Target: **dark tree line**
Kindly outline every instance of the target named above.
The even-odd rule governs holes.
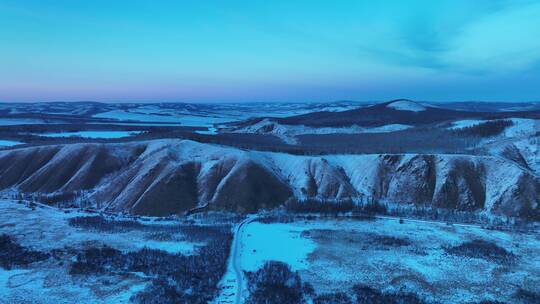
[[[479,258],[499,263],[507,263],[512,262],[515,258],[514,254],[501,247],[494,243],[487,241],[478,239],[466,242],[457,246],[449,247],[443,249],[449,254],[466,257]]]
[[[298,272],[293,272],[287,264],[275,261],[266,262],[264,266],[255,272],[247,272],[246,275],[248,279],[248,287],[250,294],[246,304],[273,304],[286,304],[305,303],[305,295],[309,296],[313,294],[313,288],[308,284],[303,284]]]
[[[300,144],[297,146],[308,154],[356,154],[391,153],[397,154],[404,153],[422,153],[426,154],[441,153],[451,154],[454,153],[461,153],[470,154],[474,151],[470,150],[479,142],[479,138],[471,136],[463,136],[454,132],[455,131],[436,127],[421,127],[392,132],[382,133],[335,134],[309,134],[297,136]]]
[[[347,213],[350,212],[369,215],[380,214],[387,214],[387,206],[373,199],[370,199],[364,202],[356,202],[351,199],[332,200],[312,198],[301,199],[295,198],[291,198],[284,204],[287,211],[295,213],[310,213],[333,214]]]
[[[224,231],[229,229],[227,225],[204,226],[191,223],[167,224],[149,224],[133,219],[117,219],[100,214],[93,216],[81,216],[73,217],[68,220],[69,225],[73,227],[97,231],[110,232],[122,232],[134,230],[141,230],[146,232],[150,232],[159,237],[166,237],[171,233],[182,232],[182,239],[192,242],[202,242],[213,239],[218,239],[222,237]]]
[[[493,121],[489,121],[468,127],[458,129],[454,130],[455,134],[462,136],[468,136],[489,137],[496,136],[500,134],[507,128],[513,125],[513,122],[510,120],[495,120]]]
[[[386,292],[363,284],[356,284],[350,290],[333,293],[317,294],[313,287],[309,283],[303,282],[298,273],[293,271],[287,264],[275,261],[270,261],[265,264],[258,270],[254,272],[247,272],[248,284],[250,295],[246,302],[248,304],[304,304],[308,303],[319,304],[423,304],[432,303],[413,292],[395,291]],[[515,303],[540,303],[540,294],[519,288],[512,297]],[[504,302],[489,300],[484,300],[476,303],[481,304],[506,304]]]
[[[302,282],[301,278],[297,272],[293,272],[287,264],[275,261],[268,262],[255,272],[249,272],[247,273],[250,296],[247,301],[248,304],[304,304],[310,302],[317,304],[354,304],[358,303],[375,304],[419,304],[426,303],[413,293],[384,293],[375,289],[362,285],[355,285],[352,290],[346,293],[342,292],[328,294],[316,295],[315,291],[309,283]]]
[[[9,270],[15,267],[25,267],[32,263],[48,259],[50,255],[48,253],[32,250],[28,248],[24,247],[19,244],[10,236],[6,234],[0,234],[0,267]]]
[[[97,215],[95,216],[81,216],[70,218],[68,222],[70,226],[78,228],[82,228],[92,230],[113,232],[117,232],[136,229],[141,229],[146,226],[137,221],[133,220],[112,220],[108,219],[101,215]]]
[[[78,253],[70,268],[70,275],[95,275],[115,273],[120,274],[126,274],[132,272],[140,272],[153,278],[146,289],[132,297],[131,301],[137,303],[153,303],[157,304],[170,303],[207,303],[217,295],[219,281],[225,272],[232,236],[229,229],[224,227],[220,231],[219,235],[210,241],[193,255],[172,254],[164,251],[145,248],[138,251],[125,253],[110,247],[90,248]],[[216,234],[216,231],[210,233]]]

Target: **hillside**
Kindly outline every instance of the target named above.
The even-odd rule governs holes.
[[[205,204],[214,209],[248,212],[279,206],[292,196],[331,199],[368,197],[396,203],[409,203],[461,210],[484,210],[489,213],[534,218],[540,218],[540,181],[532,172],[513,161],[498,157],[485,156],[408,154],[404,155],[331,155],[323,157],[296,156],[280,153],[248,151],[184,140],[157,140],[144,142],[113,144],[80,144],[34,147],[0,151],[0,188],[9,191],[15,190],[27,193],[54,193],[58,201],[73,201],[78,205],[134,214],[163,215],[180,213]]]
[[[378,127],[386,125],[401,125],[418,126],[462,119],[498,119],[511,117],[532,118],[540,118],[540,110],[522,111],[509,111],[479,112],[449,109],[421,103],[404,99],[399,99],[350,110],[335,112],[322,111],[293,116],[282,118],[274,118],[270,120],[286,125],[300,125],[312,127],[347,127],[356,125],[362,127]],[[234,124],[237,126],[244,127],[255,124],[265,118],[259,118]]]

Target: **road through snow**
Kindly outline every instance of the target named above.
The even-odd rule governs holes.
[[[243,298],[244,280],[240,257],[241,253],[241,241],[244,227],[248,224],[256,219],[255,217],[248,217],[241,222],[236,226],[230,252],[226,274],[224,276],[221,283],[221,293],[215,302],[217,304],[233,303],[238,304],[243,303]]]

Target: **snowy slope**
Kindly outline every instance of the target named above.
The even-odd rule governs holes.
[[[420,112],[427,110],[424,106],[419,103],[407,100],[399,100],[390,103],[385,107],[390,108],[391,108],[395,110],[405,111]]]
[[[381,133],[397,131],[410,128],[413,126],[401,124],[392,124],[369,128],[365,127],[361,127],[357,125],[353,125],[349,127],[312,127],[301,125],[290,125],[284,124],[268,119],[264,119],[252,124],[244,127],[233,129],[232,132],[239,133],[271,134],[278,137],[288,144],[297,144],[296,136],[308,134],[346,134],[369,133]]]
[[[93,203],[95,207],[138,214],[161,215],[183,212],[209,203],[210,208],[242,211],[252,211],[279,206],[292,196],[337,199],[366,196],[397,203],[412,203],[459,210],[482,210],[510,215],[535,217],[539,216],[540,181],[531,171],[513,161],[496,156],[444,155],[354,155],[298,156],[281,153],[257,152],[181,140],[156,140],[144,142],[115,144],[80,144],[23,148],[0,152],[0,188],[32,192],[56,193],[85,190],[85,200]]]

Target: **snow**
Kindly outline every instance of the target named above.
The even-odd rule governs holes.
[[[399,100],[401,101],[396,101],[391,103],[386,106],[387,108],[391,108],[397,110],[406,111],[419,112],[424,111],[427,109],[425,107],[418,103],[406,100]]]
[[[135,284],[130,286],[123,292],[113,295],[107,299],[108,304],[109,303],[133,303],[130,299],[132,296],[144,290],[147,285],[146,283],[142,283],[140,284]]]
[[[414,127],[410,125],[400,124],[387,124],[389,125],[385,125],[378,127],[368,128],[364,129],[363,133],[381,133],[398,131],[408,129]]]
[[[173,240],[161,241],[149,238],[146,231],[132,230],[119,233],[98,231],[74,228],[68,224],[68,218],[87,215],[83,213],[74,211],[67,214],[55,208],[38,208],[32,211],[23,205],[7,200],[0,199],[0,223],[3,223],[5,228],[0,227],[0,234],[7,228],[10,234],[18,234],[25,235],[18,240],[25,245],[48,250],[66,246],[75,248],[83,246],[85,242],[100,242],[123,251],[135,251],[147,247],[147,248],[164,250],[173,253],[191,254],[199,244],[183,241],[181,231],[178,231],[177,235]],[[18,229],[14,230],[9,225],[16,225]]]
[[[145,240],[145,241],[137,243],[137,246],[141,249],[145,247],[148,248],[160,250],[165,251],[172,254],[181,253],[190,253],[194,252],[195,248],[195,244],[193,243],[182,241],[163,241]]]
[[[41,124],[46,123],[42,120],[36,119],[13,118],[0,118],[0,126],[22,125],[27,124]]]
[[[71,209],[69,213],[65,213],[61,210],[50,207],[39,207],[34,210],[10,200],[0,199],[0,234],[7,233],[11,235],[22,245],[36,250],[47,251],[60,248],[68,248],[81,249],[102,244],[107,245],[125,252],[138,250],[144,247],[163,250],[172,253],[192,254],[196,248],[205,244],[190,243],[183,240],[184,236],[181,231],[170,230],[171,240],[161,241],[152,239],[152,233],[144,230],[132,230],[117,233],[91,230],[71,227],[67,222],[70,217],[89,215],[82,212]],[[108,276],[88,277],[81,279],[69,275],[68,263],[59,266],[56,262],[47,261],[33,264],[27,269],[15,269],[8,271],[0,267],[0,303],[126,303],[130,303],[130,297],[144,289],[147,285],[149,280],[134,273],[127,276],[117,276],[112,274]],[[169,221],[159,221],[154,224],[167,225]],[[179,222],[172,221],[173,226]]]
[[[258,222],[253,222],[245,226],[243,230],[241,242],[241,266],[244,270],[251,271],[255,271],[261,267],[266,261],[280,261],[289,264],[293,270],[305,269],[309,266],[307,262],[307,256],[314,250],[315,245],[311,240],[303,238],[299,235],[303,232],[302,228],[286,224],[266,224]]]
[[[453,122],[451,127],[447,128],[453,130],[471,127],[486,122],[485,120],[480,120],[469,119],[465,120],[458,120]]]
[[[112,111],[104,112],[93,115],[93,117],[98,118],[103,118],[119,120],[128,120],[146,122],[169,122],[180,123],[177,117],[162,115],[153,115],[141,113],[135,113],[122,110],[114,110]]]
[[[540,137],[530,137],[532,138],[524,139],[520,140],[513,143],[518,149],[530,168],[538,175],[540,176]]]
[[[96,139],[97,138],[106,138],[104,139],[113,138],[117,138],[128,137],[134,135],[140,134],[140,131],[80,131],[76,132],[69,132],[47,133],[34,133],[33,135],[48,137],[73,137],[92,138]]]
[[[195,127],[199,126],[212,127],[217,124],[223,124],[228,122],[232,122],[230,118],[215,117],[205,116],[181,116],[180,121],[182,126]]]
[[[528,136],[536,132],[540,131],[540,120],[529,119],[517,118],[512,118],[510,119],[513,123],[513,125],[505,129],[504,133],[505,137],[515,137]]]
[[[513,125],[506,128],[503,133],[505,137],[509,138],[527,136],[531,135],[540,130],[540,122],[539,120],[520,118],[503,119],[513,121]],[[466,120],[458,120],[453,122],[451,127],[447,129],[460,129],[475,126],[487,122],[494,120],[482,120],[468,119]]]
[[[2,288],[7,288],[8,283],[10,279],[14,276],[20,275],[29,272],[28,270],[20,269],[15,269],[7,270],[1,267],[0,268],[0,290],[1,292]]]
[[[185,114],[187,115],[178,114],[174,115],[166,114],[168,115],[157,115],[163,112],[152,109],[146,109],[146,111],[139,112],[135,112],[120,110],[115,110],[96,114],[92,117],[99,118],[104,118],[125,121],[153,122],[168,123],[175,123],[179,125],[192,127],[201,126],[212,127],[216,124],[220,124],[236,120],[229,117],[194,115]]]
[[[392,132],[410,128],[413,126],[401,124],[390,124],[377,127],[367,128],[361,127],[357,125],[353,125],[348,127],[311,127],[303,125],[291,125],[281,124],[268,119],[264,119],[260,121],[245,127],[233,130],[234,133],[246,133],[269,134],[275,135],[287,143],[292,144],[297,144],[296,136],[307,134],[347,134],[370,133],[379,133]]]
[[[315,248],[308,257],[309,268],[299,269],[302,279],[312,284],[319,293],[346,291],[356,284],[365,284],[382,291],[415,291],[428,300],[434,300],[438,303],[461,303],[478,302],[487,297],[498,297],[508,303],[516,289],[510,286],[520,286],[523,280],[527,280],[527,288],[537,288],[540,279],[533,274],[540,272],[540,263],[538,263],[539,241],[535,235],[519,233],[486,230],[470,225],[448,225],[443,223],[405,219],[404,224],[395,218],[383,218],[371,220],[355,220],[343,218],[338,220],[297,221],[285,224],[267,224],[271,227],[285,225],[292,229],[306,231],[302,236],[314,242]],[[502,266],[490,261],[476,258],[465,258],[448,254],[444,251],[445,246],[454,246],[473,239],[480,239],[495,243],[518,255],[520,259],[514,264],[505,267],[504,273],[500,274],[496,270]],[[409,245],[399,246],[387,246],[376,240],[381,237],[394,237],[408,241]],[[273,243],[288,241],[281,238],[272,239]]]
[[[197,183],[202,201],[212,202],[220,193],[228,178],[244,168],[249,163],[255,163],[289,186],[297,197],[303,197],[307,194],[306,190],[313,179],[317,185],[315,196],[329,199],[349,197],[358,197],[362,194],[372,195],[378,191],[381,180],[389,179],[382,199],[395,203],[408,203],[414,200],[418,188],[426,182],[435,189],[434,197],[445,193],[445,185],[452,176],[451,171],[461,162],[469,162],[476,168],[485,168],[481,174],[486,193],[485,211],[489,213],[494,203],[513,204],[511,194],[522,184],[527,171],[511,161],[498,157],[462,155],[434,155],[429,157],[433,162],[433,169],[437,177],[432,181],[426,180],[420,172],[427,170],[427,156],[412,154],[394,156],[398,163],[392,164],[385,161],[385,157],[378,154],[360,155],[342,155],[306,156],[258,151],[250,151],[217,145],[205,144],[187,140],[171,139],[162,139],[131,143],[110,145],[111,153],[128,157],[135,146],[145,146],[144,151],[129,168],[123,168],[101,179],[89,195],[90,199],[99,199],[111,191],[119,191],[115,198],[108,201],[109,207],[124,208],[126,201],[136,201],[141,198],[140,183],[147,185],[144,190],[161,183],[180,166],[188,161],[200,164],[201,168],[197,175]],[[60,164],[79,149],[82,145],[63,145],[50,161],[41,168],[39,172],[45,172],[50,168]],[[117,188],[111,181],[129,171],[133,176],[128,183]],[[221,169],[217,188],[208,187],[209,183],[215,180],[216,171]],[[528,161],[537,158],[537,150],[532,150],[525,156]],[[30,151],[35,148],[24,148],[19,153]],[[15,152],[1,151],[0,155]],[[383,167],[386,176],[380,175]],[[535,194],[529,189],[526,195]],[[524,204],[528,201],[518,201],[517,204]],[[74,174],[70,179],[77,178],[78,174]]]
[[[9,147],[17,145],[23,144],[22,142],[9,140],[0,140],[0,147]]]
[[[216,128],[212,127],[211,127],[206,130],[199,130],[195,131],[195,133],[209,135],[214,135],[218,133]]]

